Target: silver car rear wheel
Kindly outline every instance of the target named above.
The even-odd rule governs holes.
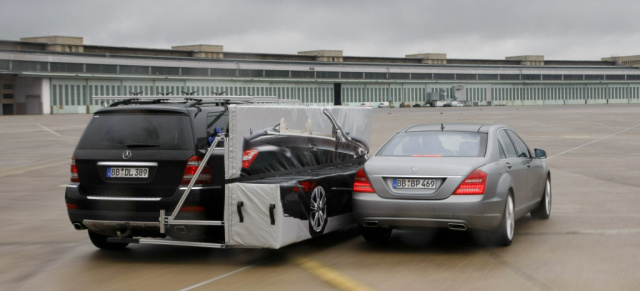
[[[503,216],[498,226],[494,231],[492,235],[495,245],[502,246],[508,246],[512,243],[515,229],[515,215],[513,197],[510,195],[508,195]]]

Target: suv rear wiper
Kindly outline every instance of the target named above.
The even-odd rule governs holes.
[[[128,148],[136,148],[153,147],[159,147],[159,145],[157,144],[151,144],[133,143],[129,143],[124,145]]]

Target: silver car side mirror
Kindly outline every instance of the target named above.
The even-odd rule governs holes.
[[[546,151],[541,149],[537,149],[536,147],[535,152],[535,157],[539,159],[546,159],[547,157]]]

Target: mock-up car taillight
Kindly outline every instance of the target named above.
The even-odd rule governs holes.
[[[479,195],[484,194],[487,180],[487,174],[483,171],[476,169],[468,175],[462,183],[461,183],[453,194],[458,195]]]
[[[253,149],[255,150],[246,150],[243,152],[242,159],[242,168],[246,169],[249,168],[257,156],[259,152],[260,151]]]
[[[364,168],[360,168],[356,174],[354,181],[353,188],[353,192],[374,193],[374,190],[364,170]]]
[[[71,175],[70,180],[70,182],[79,182],[78,172],[76,164],[75,156],[72,156],[72,160],[70,168]]]
[[[181,184],[189,184],[195,175],[198,168],[202,163],[203,159],[197,156],[192,156],[187,162],[181,182]],[[195,183],[196,184],[206,184],[211,183],[213,174],[212,168],[208,165],[204,165],[204,167],[201,172]]]

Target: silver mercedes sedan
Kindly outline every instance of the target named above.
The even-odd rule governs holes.
[[[538,148],[532,152],[522,139],[512,130],[502,125],[468,124],[434,124],[411,126],[396,133],[383,146],[357,173],[353,188],[353,215],[365,240],[373,242],[383,242],[389,238],[393,229],[444,228],[463,231],[478,230],[485,234],[493,245],[508,246],[513,242],[515,220],[529,213],[535,218],[548,219],[551,211],[551,180],[550,171],[545,162],[546,152]]]

